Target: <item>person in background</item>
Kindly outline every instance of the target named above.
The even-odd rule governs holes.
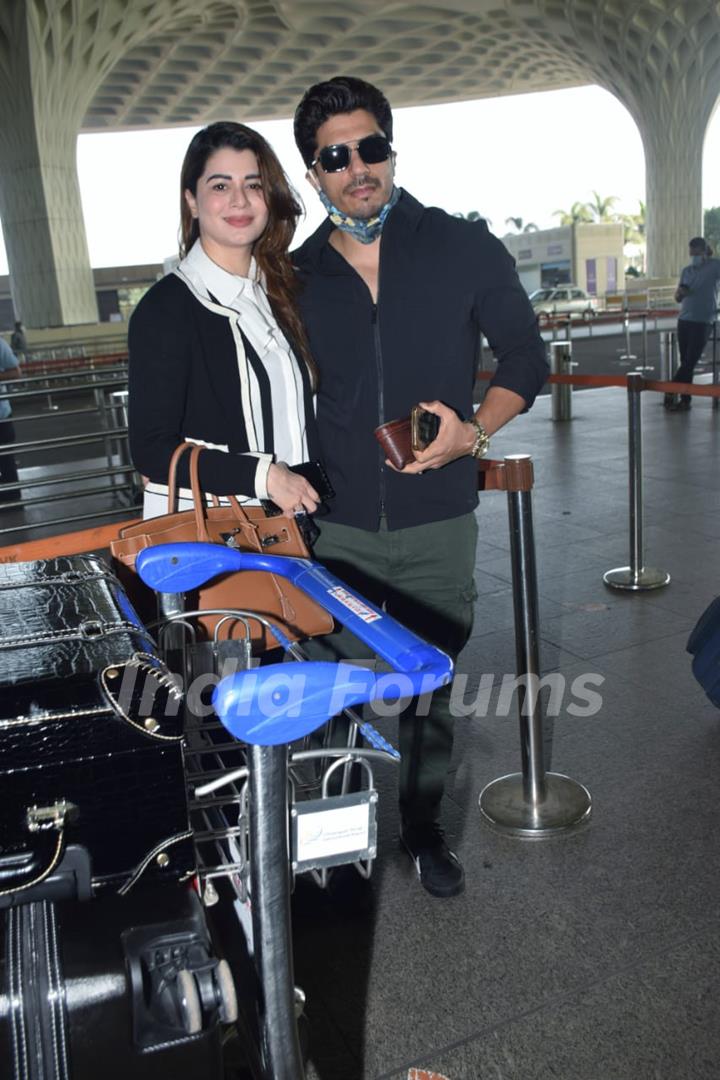
[[[14,329],[11,335],[10,342],[10,347],[21,362],[25,359],[28,349],[27,339],[23,325],[21,321],[15,321],[14,325]]]
[[[6,380],[18,377],[20,361],[13,350],[1,336],[0,339],[0,390],[5,389],[3,384]],[[11,402],[6,398],[0,397],[0,444],[9,444],[15,442],[15,428],[10,418],[12,413]],[[0,452],[0,484],[18,484],[18,474],[14,454],[6,452]],[[12,490],[0,490],[0,502],[17,501],[21,496],[20,490],[16,488]]]
[[[146,479],[144,517],[165,514],[169,463],[174,450],[185,439],[209,447],[198,459],[202,490],[219,496],[234,494],[247,503],[270,498],[288,516],[317,509],[318,494],[308,481],[287,467],[319,457],[313,407],[314,370],[295,302],[296,282],[288,254],[300,209],[272,148],[257,132],[239,123],[217,122],[195,134],[188,148],[181,171],[181,260],[179,266],[150,289],[139,303],[129,323],[129,437],[132,460]],[[179,463],[180,510],[191,505],[187,453]]]
[[[332,571],[420,635],[456,657],[468,639],[473,623],[478,458],[485,453],[491,435],[532,403],[548,374],[547,361],[536,318],[507,251],[488,231],[486,223],[459,220],[438,209],[425,207],[396,185],[391,106],[380,90],[356,77],[339,76],[309,88],[293,119],[296,143],[328,218],[293,256],[302,285],[300,306],[319,371],[318,416],[322,453],[336,497],[323,521],[314,554]],[[422,886],[434,896],[449,897],[463,890],[464,871],[438,822],[454,738],[449,686],[434,694],[428,709],[423,699],[410,705],[399,718],[401,839],[414,862]],[[372,433],[380,424],[405,416],[418,403],[440,420],[436,439],[399,473],[388,466]],[[473,409],[473,391],[481,332],[488,337],[499,363],[482,405]],[[358,640],[345,632],[325,639],[329,656],[363,656]],[[462,154],[437,139],[437,153],[448,154],[448,168],[463,169]]]
[[[690,263],[683,268],[674,299],[681,304],[677,327],[677,333],[680,363],[673,381],[692,384],[694,371],[708,340],[717,316],[718,300],[718,291],[720,287],[720,260],[712,257],[712,252],[703,237],[695,237],[689,241]],[[665,394],[664,406],[671,411],[684,411],[691,408],[691,396],[686,394],[681,395]]]

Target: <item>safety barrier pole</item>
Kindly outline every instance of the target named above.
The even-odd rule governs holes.
[[[712,347],[712,382],[713,386],[717,386],[719,381],[718,376],[718,320],[716,318],[713,324]],[[717,410],[720,406],[720,400],[715,396],[712,403],[713,410]]]
[[[644,566],[642,475],[642,441],[641,396],[645,386],[645,380],[640,372],[632,372],[627,375],[628,407],[629,488],[630,565],[606,571],[602,578],[609,587],[623,590],[644,591],[662,587],[670,583],[670,574],[662,570]]]
[[[572,385],[568,383],[552,384],[551,391],[551,413],[553,421],[564,421],[572,419]],[[571,360],[572,352],[572,344],[570,340],[551,341],[550,348],[550,359],[551,375],[570,375],[574,365]]]
[[[662,381],[671,381],[675,370],[675,360],[676,338],[675,331],[660,331],[659,336],[659,348],[660,352],[659,371],[659,379]]]
[[[303,1080],[305,1074],[298,1037],[293,990],[294,982],[290,907],[288,815],[286,801],[280,794],[288,790],[288,746],[252,746],[248,748],[250,767],[250,843],[252,858],[250,866],[254,955],[264,998],[263,1021],[263,1055],[268,1080]]]
[[[532,458],[528,455],[508,455],[497,469],[498,476],[492,486],[507,491],[510,530],[517,669],[518,678],[526,680],[519,694],[519,708],[522,772],[500,777],[485,787],[478,798],[482,820],[494,829],[518,838],[540,839],[566,832],[586,822],[591,812],[591,796],[584,786],[566,776],[545,770],[543,751],[543,717],[539,694],[540,673],[538,639],[538,604],[531,494],[533,483]]]
[[[625,351],[619,355],[620,362],[633,362],[638,359],[631,351],[631,340],[630,317],[629,309],[626,304],[623,310],[623,327],[625,338]]]

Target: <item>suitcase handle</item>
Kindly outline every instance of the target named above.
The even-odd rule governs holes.
[[[60,826],[49,859],[47,853],[47,846],[43,844],[38,845],[38,850],[17,855],[10,858],[0,859],[0,886],[0,897],[12,895],[31,888],[41,883],[54,871],[61,859],[65,842],[64,828]],[[9,880],[17,883],[8,885]]]

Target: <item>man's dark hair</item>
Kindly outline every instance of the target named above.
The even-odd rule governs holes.
[[[297,108],[294,117],[294,133],[296,144],[307,168],[316,157],[317,144],[316,137],[318,128],[334,115],[364,110],[372,114],[388,140],[392,141],[393,120],[389,102],[379,89],[363,80],[350,76],[336,76],[329,80],[315,84],[307,90]]]
[[[707,252],[708,245],[703,237],[693,237],[689,242],[689,248],[697,249],[705,253]]]

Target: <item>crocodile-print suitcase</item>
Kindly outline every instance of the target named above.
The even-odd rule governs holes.
[[[88,897],[108,888],[126,893],[142,880],[187,878],[195,868],[187,811],[179,692],[155,652],[154,643],[138,619],[107,563],[94,556],[71,556],[0,567],[0,909],[33,900]]]
[[[88,903],[37,901],[0,911],[0,1076],[5,1080],[220,1080],[224,1076],[222,1044],[239,1013],[234,983],[243,978],[242,970],[232,974],[226,961],[218,959],[209,934],[203,909],[193,888],[179,884],[155,884],[119,898],[108,891]],[[250,1080],[252,1074],[245,1070],[232,1076]]]

